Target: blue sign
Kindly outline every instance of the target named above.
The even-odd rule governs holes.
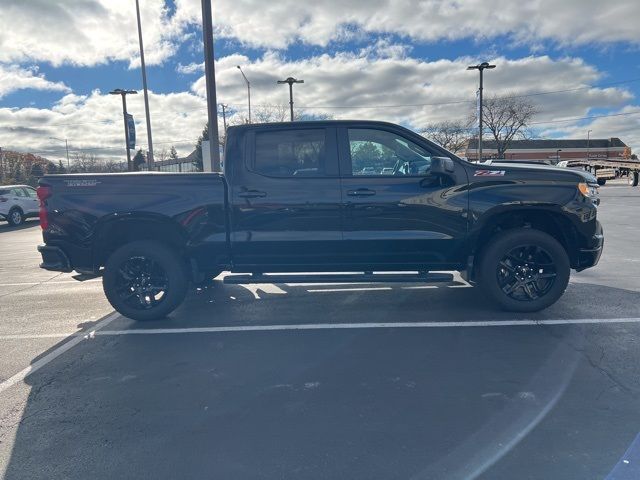
[[[128,145],[129,149],[135,149],[136,141],[136,135],[135,124],[134,119],[132,115],[127,113],[126,116],[127,125]]]

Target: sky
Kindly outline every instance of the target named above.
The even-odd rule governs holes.
[[[288,87],[275,82],[290,76],[305,80],[294,88],[296,111],[310,116],[323,114],[338,119],[372,119],[396,122],[418,131],[443,120],[466,120],[474,108],[479,74],[465,67],[487,60],[498,67],[485,73],[485,95],[522,95],[537,107],[530,133],[540,138],[585,138],[589,129],[593,138],[619,137],[638,153],[640,143],[640,0],[531,0],[523,3],[507,0],[212,0],[214,19],[215,62],[218,101],[229,106],[229,123],[238,122],[247,115],[247,89],[237,65],[241,65],[250,82],[253,115],[288,106]],[[134,0],[0,0],[0,148],[36,153],[55,161],[65,158],[65,138],[71,152],[86,152],[105,159],[124,159],[124,139],[121,98],[107,93],[114,88],[137,89],[141,94],[128,96],[128,109],[137,122],[137,148],[147,149],[146,130]],[[206,105],[200,0],[140,0],[155,159],[174,146],[180,155],[189,154],[206,121]]]

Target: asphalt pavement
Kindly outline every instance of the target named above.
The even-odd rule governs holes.
[[[449,284],[224,285],[218,280],[210,287],[190,292],[187,301],[166,320],[139,324],[114,313],[103,296],[100,279],[77,283],[70,275],[39,270],[36,246],[42,239],[37,221],[16,229],[0,222],[0,479],[199,478],[248,479],[589,479],[628,480],[640,478],[640,225],[635,211],[640,207],[640,189],[618,183],[602,187],[599,216],[605,229],[605,250],[599,266],[573,275],[565,296],[542,313],[520,314],[498,311],[460,278]]]

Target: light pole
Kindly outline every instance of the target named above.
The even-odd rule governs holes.
[[[478,110],[479,124],[478,153],[478,161],[482,162],[482,147],[483,125],[483,71],[486,69],[492,69],[496,67],[496,65],[490,65],[487,61],[477,65],[467,67],[467,70],[479,70],[479,106]]]
[[[149,170],[152,170],[154,160],[152,139],[150,115],[148,97],[147,82],[143,42],[140,16],[139,1],[136,0],[137,28],[138,26],[139,43],[141,66],[143,85],[144,100],[146,117],[146,121],[148,144],[148,149],[147,162]]]
[[[293,104],[294,106],[293,97],[293,83],[300,83],[298,84],[304,83],[304,80],[298,80],[292,77],[288,77],[287,79],[283,80],[277,80],[277,84],[289,84],[290,108],[290,116],[292,123],[294,120],[294,115]]]
[[[130,151],[129,140],[129,133],[128,129],[127,118],[126,95],[131,94],[137,94],[138,92],[134,90],[124,90],[119,88],[113,90],[109,92],[109,94],[116,95],[120,95],[122,98],[125,139],[127,159],[127,170],[131,172],[132,168]]]
[[[223,126],[225,134],[226,134],[227,129],[226,116],[226,110],[228,107],[228,105],[224,104],[220,104],[221,109],[222,107],[223,122]]]
[[[590,128],[587,133],[587,160],[589,160],[590,144],[590,134],[592,130]]]
[[[207,98],[207,107],[209,131],[209,149],[213,171],[220,171],[220,158],[217,111],[215,72],[212,11],[211,0],[202,0],[201,5],[202,12],[205,71]]]
[[[50,136],[49,138],[54,140],[63,141],[65,142],[66,152],[67,164],[67,168],[68,170],[70,166],[69,159],[69,154],[68,141],[65,137],[65,139],[63,139],[56,137]]]
[[[556,164],[560,163],[559,162],[559,152],[563,151],[561,150],[563,149],[557,149],[556,152]]]
[[[242,75],[245,81],[247,86],[248,100],[248,123],[251,123],[251,105],[250,86],[250,82],[244,73],[240,65],[236,65]]]

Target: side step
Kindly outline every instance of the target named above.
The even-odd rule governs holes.
[[[453,282],[453,274],[447,273],[431,273],[427,272],[411,273],[383,273],[363,272],[361,273],[341,273],[319,274],[252,274],[228,275],[224,277],[223,283],[228,284],[248,284],[271,283],[379,283],[402,283],[419,282],[432,283]]]

